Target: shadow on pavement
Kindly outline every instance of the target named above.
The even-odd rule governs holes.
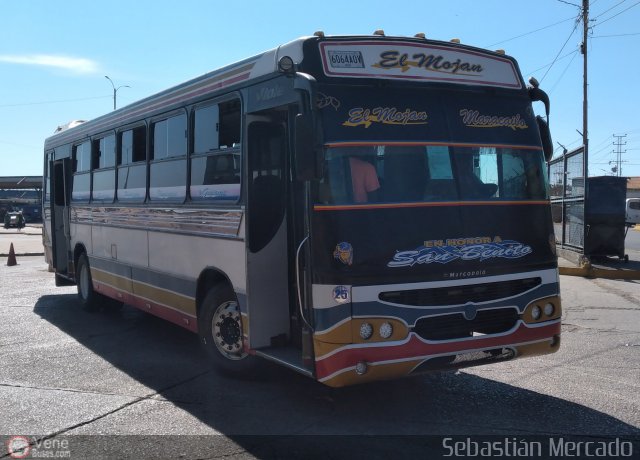
[[[131,378],[156,392],[154,399],[145,398],[138,404],[147,405],[135,421],[116,412],[101,421],[100,431],[119,434],[136,433],[149,434],[151,426],[161,432],[191,434],[190,427],[181,430],[180,419],[166,420],[178,412],[170,406],[157,404],[158,398],[164,399],[224,436],[216,441],[234,444],[259,457],[274,457],[281,448],[290,453],[287,457],[337,455],[362,446],[369,452],[373,449],[388,456],[401,452],[426,454],[424,449],[439,447],[441,440],[424,437],[430,435],[533,435],[638,436],[640,430],[613,417],[576,403],[465,373],[437,373],[406,379],[338,389],[332,389],[283,368],[271,366],[259,381],[236,380],[212,372],[194,334],[127,306],[119,313],[89,313],[82,311],[74,295],[41,296],[34,308],[34,312]],[[388,438],[389,435],[410,435],[410,438]],[[315,435],[356,435],[335,438]],[[208,434],[199,427],[193,434]]]

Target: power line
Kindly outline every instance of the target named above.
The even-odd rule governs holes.
[[[595,25],[598,26],[599,26],[616,17],[634,7],[640,4],[640,1],[639,1],[625,9],[610,17]]]
[[[575,32],[580,21],[580,17],[578,16],[575,20],[574,28],[572,30],[569,36],[559,51],[551,64],[548,68],[547,70],[540,81],[540,83],[544,80],[546,76],[557,60],[564,48]]]
[[[485,48],[490,48],[494,46],[514,40],[534,33],[541,31],[560,24],[574,19],[573,15],[572,17],[568,18],[552,24],[543,27],[511,38],[494,43],[486,46]]]
[[[554,63],[552,62],[530,72],[525,72],[526,75],[530,75],[533,74],[550,66]],[[557,59],[556,61],[560,61],[578,52],[577,48],[576,50],[575,50],[564,55]]]
[[[620,1],[620,2],[604,11],[594,18],[591,20],[595,20],[598,18],[602,16],[613,9],[625,2],[627,0],[625,0]]]
[[[613,35],[605,35],[593,36],[590,38],[605,38],[614,37],[633,36],[640,35],[640,31],[636,33],[617,34]]]
[[[562,3],[563,3],[576,7],[580,8],[580,6],[573,3],[569,2],[565,0],[556,0],[558,1]]]
[[[577,55],[577,50],[576,50],[573,55],[573,56],[556,82],[551,88],[549,92],[552,93],[565,75],[571,64]]]

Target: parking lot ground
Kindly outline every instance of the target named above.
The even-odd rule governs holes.
[[[0,458],[8,455],[7,442],[18,434],[33,440],[66,440],[73,458],[219,457],[242,458],[345,458],[386,458],[399,456],[425,458],[425,453],[442,454],[442,436],[557,437],[574,435],[589,439],[640,440],[640,286],[639,282],[562,276],[563,321],[561,350],[555,354],[451,372],[428,374],[412,378],[333,390],[283,368],[269,366],[263,377],[255,381],[232,379],[213,372],[192,333],[128,306],[118,313],[81,311],[74,287],[56,288],[42,257],[20,256],[18,266],[6,267],[6,258],[0,258]]]

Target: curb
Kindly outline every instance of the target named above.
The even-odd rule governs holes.
[[[32,253],[16,253],[15,255],[16,257],[21,256],[44,256],[44,252],[34,252]],[[1,253],[0,252],[0,257],[8,257],[9,254]]]
[[[640,270],[626,270],[604,269],[591,267],[587,266],[588,267],[559,267],[559,275],[576,276],[588,278],[620,279],[627,280],[640,280]]]

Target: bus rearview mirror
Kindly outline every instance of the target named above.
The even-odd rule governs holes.
[[[553,145],[550,130],[548,124],[541,116],[537,115],[536,120],[539,130],[545,159],[548,163],[550,161],[553,155]]]

